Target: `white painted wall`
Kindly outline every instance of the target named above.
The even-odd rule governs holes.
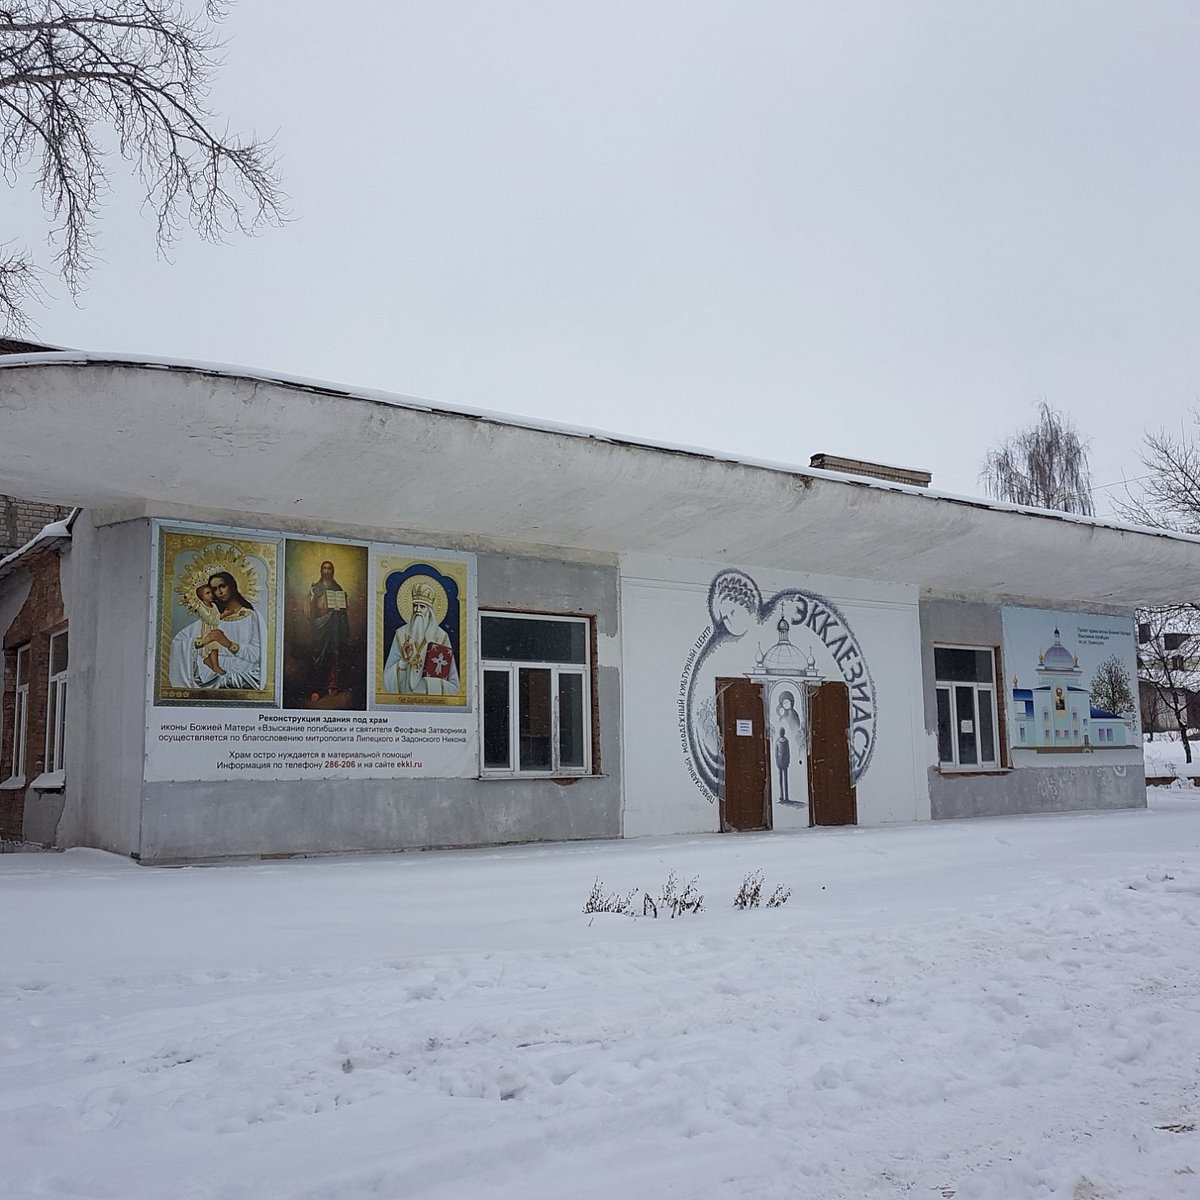
[[[874,684],[873,749],[857,788],[859,821],[866,824],[930,818],[927,779],[929,748],[924,731],[917,590],[911,586],[878,584],[806,574],[738,568],[757,589],[762,603],[755,614],[737,614],[729,619],[744,626],[740,636],[729,635],[695,667],[715,626],[708,596],[713,579],[729,565],[628,554],[621,559],[621,611],[624,647],[623,706],[625,717],[625,836],[714,831],[719,828],[719,808],[689,765],[683,719],[689,713],[686,675],[696,673],[698,695],[712,695],[716,676],[753,673],[757,657],[777,643],[779,606],[767,610],[766,600],[795,588],[831,601],[845,620]],[[791,626],[787,638],[806,656],[811,653],[818,672],[826,678],[839,678],[834,652],[802,622]],[[775,828],[807,828],[807,811],[775,805]],[[856,659],[848,643],[834,648],[844,655],[845,672],[853,671]],[[792,799],[797,799],[796,782],[804,778],[803,763],[792,775]]]
[[[150,529],[147,521],[135,521],[97,528],[86,511],[74,522],[69,550],[62,557],[61,583],[70,636],[66,737],[66,800],[55,843],[61,847],[90,845],[124,855],[141,852],[141,806],[145,743],[146,630],[150,615]]]

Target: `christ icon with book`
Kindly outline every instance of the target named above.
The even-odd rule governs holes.
[[[348,665],[346,661],[350,635],[347,594],[337,581],[333,561],[321,562],[319,579],[311,585],[307,605],[310,633],[310,662],[308,678],[312,701],[324,694],[333,695],[346,690],[344,675]]]

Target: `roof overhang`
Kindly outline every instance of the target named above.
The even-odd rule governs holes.
[[[18,571],[38,554],[49,551],[58,551],[71,540],[71,529],[80,509],[75,508],[66,518],[47,524],[26,543],[0,558],[0,581]]]
[[[1200,594],[1200,538],[988,502],[780,464],[743,461],[695,450],[627,441],[592,431],[543,425],[490,413],[437,408],[421,401],[221,367],[61,352],[0,358],[0,490],[36,500],[104,509],[177,512],[182,508],[243,512],[288,521],[427,532],[429,538],[477,539],[606,554],[641,553],[917,585],[938,593],[1124,607],[1189,600]]]

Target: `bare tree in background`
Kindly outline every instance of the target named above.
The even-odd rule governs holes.
[[[96,223],[107,186],[105,138],[114,137],[118,154],[133,166],[146,190],[146,205],[155,213],[159,249],[169,247],[186,223],[210,241],[236,231],[247,233],[283,219],[283,199],[270,142],[236,136],[207,107],[208,88],[220,46],[212,31],[224,13],[218,0],[211,0],[194,11],[182,0],[106,0],[88,5],[64,0],[0,1],[0,166],[10,187],[26,172],[34,175],[53,228],[50,238],[57,271],[75,295],[92,262]],[[28,305],[40,292],[39,271],[29,251],[0,245],[0,318],[10,331],[28,329]]]
[[[1162,431],[1146,434],[1141,461],[1146,470],[1141,491],[1136,495],[1127,488],[1125,498],[1114,506],[1127,519],[1146,526],[1200,534],[1200,446],[1195,432],[1190,434],[1182,427],[1177,435]],[[1200,429],[1200,412],[1193,413],[1193,424]]]
[[[1137,617],[1139,632],[1138,660],[1139,678],[1151,702],[1150,718],[1158,717],[1169,733],[1178,728],[1187,763],[1192,761],[1189,728],[1196,728],[1200,694],[1200,595],[1194,603],[1138,610]],[[1163,430],[1145,435],[1141,461],[1146,471],[1137,494],[1128,486],[1124,498],[1114,505],[1123,518],[1148,527],[1200,533],[1200,444],[1195,433],[1181,426],[1177,435]],[[1193,413],[1193,426],[1200,427],[1200,413]]]
[[[1187,763],[1192,763],[1189,728],[1194,728],[1200,683],[1200,615],[1193,605],[1184,604],[1139,610],[1137,658],[1140,690],[1144,691],[1148,704],[1143,704],[1143,720],[1149,727],[1149,732],[1178,732]]]
[[[1094,515],[1087,443],[1080,440],[1069,417],[1053,409],[1044,400],[1039,403],[1039,418],[1035,425],[1006,440],[1000,447],[988,453],[980,477],[990,495],[997,499],[1014,503],[1086,515]]]

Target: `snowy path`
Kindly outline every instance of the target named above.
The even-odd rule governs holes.
[[[287,1200],[711,1197],[812,1198],[940,1197],[1191,1198],[1200,1196],[1200,803],[1200,799],[1179,791],[1152,793],[1153,810],[765,836],[710,837],[151,871],[96,852],[0,857],[0,1197]],[[613,890],[659,887],[669,869],[699,877],[708,911],[671,922],[578,912],[597,874]],[[735,913],[729,903],[745,871],[759,867],[794,890],[785,909]]]

